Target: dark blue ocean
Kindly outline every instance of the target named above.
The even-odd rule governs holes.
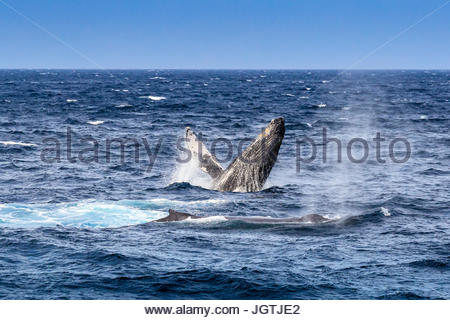
[[[450,135],[450,71],[195,71],[1,70],[0,75],[0,298],[9,299],[450,299]],[[184,156],[177,146],[186,125],[203,134],[208,148],[215,139],[224,138],[231,142],[233,157],[227,159],[228,147],[221,139],[216,145],[217,156],[225,167],[237,154],[239,141],[253,139],[274,117],[285,117],[286,133],[277,162],[263,190],[255,193],[223,193],[211,189],[211,180],[193,163],[179,163]],[[316,212],[333,220],[328,223],[256,223],[224,220],[222,216],[298,217]],[[166,215],[169,208],[211,218],[205,220],[168,223],[146,223]],[[106,151],[107,139],[126,139],[138,140],[140,149],[127,144],[122,159],[120,145],[112,142],[108,162]],[[325,144],[328,159],[323,159],[323,129],[329,138],[338,138],[342,145],[340,163],[336,141]],[[307,162],[314,150],[305,144],[295,144],[305,136],[316,143],[316,159]],[[351,147],[352,157],[360,160],[368,150],[367,159],[359,163],[348,158],[347,148],[352,138],[360,139]],[[378,150],[373,139],[378,132],[383,140]],[[143,140],[156,156],[153,163],[146,150]],[[98,146],[98,159],[94,158],[93,146]]]

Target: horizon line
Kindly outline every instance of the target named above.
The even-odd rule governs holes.
[[[36,67],[6,68],[0,67],[0,71],[13,70],[53,70],[68,71],[72,70],[95,71],[337,71],[341,72],[362,71],[450,71],[450,68],[355,68],[349,69],[341,68],[343,69],[335,68],[82,68],[84,67],[78,68],[65,67],[61,68],[43,67]]]

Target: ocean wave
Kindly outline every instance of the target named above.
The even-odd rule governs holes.
[[[78,202],[51,204],[22,204],[18,203],[0,204],[0,212],[1,226],[6,226],[16,228],[31,228],[60,225],[66,226],[94,228],[103,227],[119,227],[123,226],[143,223],[166,216],[165,210],[161,210],[156,207],[153,209],[142,209],[126,205],[119,202],[85,201]]]
[[[422,260],[414,261],[408,264],[412,267],[423,268],[431,268],[442,269],[446,269],[449,267],[449,263],[448,261],[444,261],[432,259],[426,259]]]
[[[2,144],[6,146],[18,146],[33,147],[38,145],[32,143],[28,143],[13,141],[0,141],[0,144]]]
[[[125,103],[121,103],[123,104],[119,104],[114,107],[118,108],[126,108],[133,107],[132,105]]]
[[[99,125],[104,123],[104,121],[98,120],[94,121],[87,121],[88,124],[95,125]]]
[[[155,198],[148,200],[130,200],[108,201],[84,200],[76,202],[56,203],[40,203],[34,204],[12,203],[6,203],[0,204],[0,226],[33,228],[45,226],[52,226],[59,225],[75,227],[104,228],[112,228],[146,223],[166,216],[169,208],[179,208],[184,210],[188,210],[192,208],[203,208],[207,206],[215,206],[223,204],[228,201],[220,199],[189,200],[185,201],[165,198]]]
[[[381,207],[380,209],[381,211],[384,216],[391,216],[391,215],[390,211],[386,208],[385,207]]]
[[[166,97],[162,96],[154,96],[148,95],[150,96],[141,96],[138,98],[144,98],[149,99],[153,101],[157,101],[166,100]]]

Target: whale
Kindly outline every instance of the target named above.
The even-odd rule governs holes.
[[[279,150],[285,133],[285,123],[284,118],[280,117],[271,120],[270,122],[242,153],[235,158],[225,170],[216,158],[204,145],[199,137],[194,133],[190,127],[186,127],[185,132],[185,137],[187,146],[193,157],[198,157],[200,169],[208,174],[213,180],[213,189],[226,192],[256,192],[262,189],[277,159]]]
[[[253,216],[255,217],[241,216],[222,216],[226,220],[230,220],[247,222],[256,223],[315,223],[313,224],[324,223],[332,220],[318,214],[309,214],[301,217],[277,218],[265,217],[261,217]],[[183,212],[180,212],[169,208],[169,215],[165,217],[155,220],[150,222],[174,222],[186,220],[196,220],[207,219],[208,217],[199,216]]]

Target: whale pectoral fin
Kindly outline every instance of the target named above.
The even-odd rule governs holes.
[[[216,184],[220,191],[256,192],[262,189],[277,159],[278,153],[285,133],[284,118],[278,118],[272,120],[268,126],[255,138],[247,148],[234,159],[218,180]]]
[[[202,218],[191,214],[176,211],[172,209],[169,209],[169,215],[163,218],[156,220],[152,221],[155,222],[167,222],[180,221],[188,219],[195,219]]]
[[[208,150],[188,126],[186,129],[186,143],[188,147],[191,152],[192,156],[199,160],[200,168],[203,171],[207,173],[214,179],[218,178],[222,174],[224,170],[221,166],[217,160]]]

